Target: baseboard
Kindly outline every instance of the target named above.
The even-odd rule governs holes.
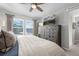
[[[69,50],[69,48],[61,47],[65,50]]]

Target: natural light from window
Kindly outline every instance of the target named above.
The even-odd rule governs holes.
[[[33,32],[33,21],[29,19],[24,20],[26,19],[14,18],[13,21],[13,32],[18,35],[19,35],[32,34]]]

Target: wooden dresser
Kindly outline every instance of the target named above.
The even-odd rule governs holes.
[[[60,47],[61,45],[61,26],[53,24],[49,24],[49,25],[40,26],[39,29],[38,33],[40,37],[54,42],[57,43]]]

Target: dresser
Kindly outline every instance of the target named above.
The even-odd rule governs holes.
[[[38,34],[40,35],[38,36],[47,40],[49,40],[56,43],[61,46],[61,27],[58,25],[53,24],[49,24],[49,25],[40,26],[39,29]]]

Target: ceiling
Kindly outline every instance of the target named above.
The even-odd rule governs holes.
[[[62,10],[63,8],[67,8],[75,5],[79,5],[79,4],[75,3],[77,4],[73,3],[45,3],[41,5],[38,5],[45,11],[41,12],[37,10],[33,10],[32,12],[29,12],[30,7],[31,9],[31,4],[29,3],[24,4],[16,3],[0,3],[0,8],[8,11],[13,13],[22,15],[32,17],[44,17],[48,15],[52,15],[56,13],[58,11]]]

